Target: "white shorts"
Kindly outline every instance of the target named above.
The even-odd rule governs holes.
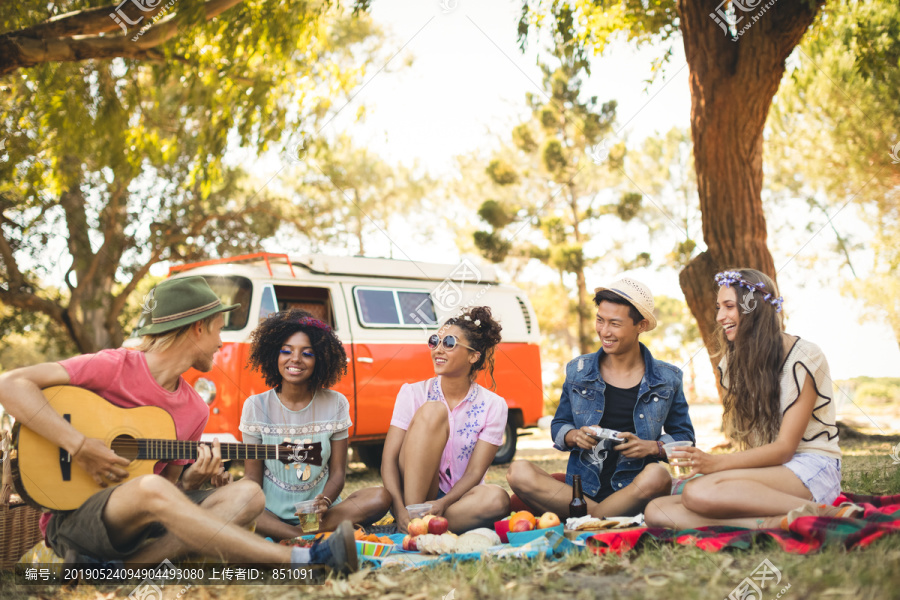
[[[810,491],[816,503],[831,505],[841,492],[841,460],[813,453],[797,453],[784,466],[791,470]]]

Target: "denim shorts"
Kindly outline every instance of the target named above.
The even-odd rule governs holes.
[[[831,505],[841,492],[841,460],[813,453],[797,453],[784,466],[791,470],[810,491],[816,503]]]

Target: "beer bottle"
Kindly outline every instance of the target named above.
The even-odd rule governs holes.
[[[587,505],[583,497],[581,479],[580,475],[573,475],[573,498],[569,506],[569,518],[583,517],[588,514]]]

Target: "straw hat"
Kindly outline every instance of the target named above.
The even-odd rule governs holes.
[[[239,308],[241,304],[224,305],[203,277],[199,276],[165,280],[156,286],[152,292],[151,323],[137,331],[138,336],[162,334],[201,320],[220,312],[226,312]]]
[[[643,318],[647,319],[649,323],[648,332],[657,327],[657,320],[653,314],[654,306],[654,302],[652,294],[646,285],[631,278],[625,277],[610,284],[606,287],[599,287],[594,289],[595,293],[606,290],[612,292],[626,300],[636,308]]]

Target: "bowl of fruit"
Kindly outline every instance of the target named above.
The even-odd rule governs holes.
[[[528,511],[520,511],[512,514],[506,521],[508,529],[506,536],[510,544],[514,546],[521,546],[541,537],[549,531],[555,531],[560,535],[564,535],[564,528],[556,514],[548,511],[538,518]],[[495,531],[503,538],[495,522]]]
[[[394,542],[390,537],[384,536],[378,536],[375,534],[366,534],[361,529],[357,529],[355,533],[357,550],[358,555],[373,558],[382,558],[390,554],[394,547]]]

